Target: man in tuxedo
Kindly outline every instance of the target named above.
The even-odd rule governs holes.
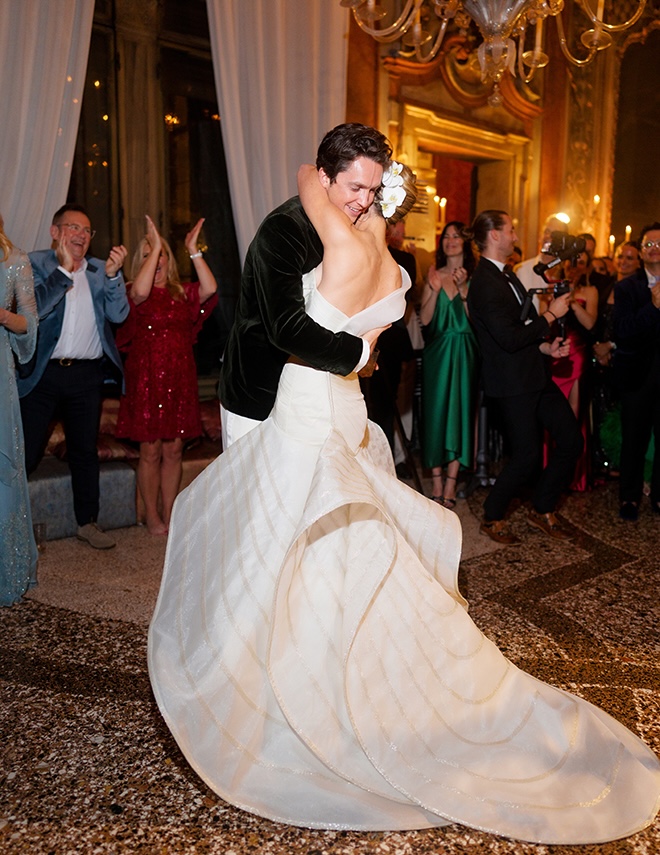
[[[34,276],[35,294],[40,321],[36,352],[27,372],[21,370],[18,384],[25,441],[26,467],[28,474],[35,469],[43,454],[50,424],[56,413],[62,415],[79,538],[98,550],[114,547],[116,542],[97,526],[99,507],[99,463],[96,445],[104,379],[104,362],[111,366],[118,380],[122,377],[122,365],[110,324],[122,322],[130,311],[121,270],[127,252],[124,246],[113,246],[106,261],[87,256],[93,233],[89,218],[82,206],[66,204],[55,213],[50,230],[54,248],[29,254]]]
[[[615,285],[613,318],[614,336],[616,344],[612,363],[615,382],[620,391],[622,440],[620,466],[620,518],[632,521],[637,520],[643,490],[645,459],[652,431],[654,436],[654,459],[652,471],[650,499],[652,510],[660,515],[660,222],[655,222],[642,229],[639,245],[643,267]]]
[[[332,333],[306,315],[302,286],[302,276],[316,267],[324,256],[322,243],[296,196],[283,203],[264,219],[247,252],[235,318],[224,355],[219,390],[222,417],[223,443],[225,448],[269,416],[273,406],[282,369],[291,354],[313,368],[343,375],[360,370],[367,362],[377,337],[377,330],[361,339],[346,332]],[[383,170],[390,164],[391,148],[386,138],[377,130],[357,123],[341,124],[327,133],[319,146],[316,165],[330,200],[354,222],[370,207],[381,185]]]
[[[539,316],[533,306],[529,306],[528,317],[523,317],[526,291],[515,275],[505,270],[505,265],[517,238],[511,219],[505,211],[487,210],[477,216],[472,226],[473,237],[482,255],[472,277],[468,297],[468,306],[482,352],[482,375],[485,394],[495,400],[501,415],[504,432],[510,444],[510,456],[484,503],[484,517],[480,531],[499,543],[513,543],[518,541],[504,519],[510,501],[535,473],[541,462],[542,429],[546,429],[557,446],[534,488],[529,523],[555,538],[564,539],[569,536],[554,512],[561,493],[569,483],[583,444],[578,423],[566,399],[552,380],[544,357],[568,356],[568,346],[560,339],[546,340],[551,323],[568,312],[569,293],[554,298],[543,315]]]

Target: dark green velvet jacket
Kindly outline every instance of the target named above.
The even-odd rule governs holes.
[[[299,197],[293,197],[270,213],[262,223],[247,252],[235,318],[224,355],[219,390],[220,401],[228,411],[253,419],[264,420],[272,410],[282,369],[289,356],[293,355],[316,369],[347,375],[354,369],[362,355],[363,340],[345,332],[333,333],[317,324],[305,312],[302,288],[302,275],[316,267],[322,259],[323,249],[321,241],[302,208]]]

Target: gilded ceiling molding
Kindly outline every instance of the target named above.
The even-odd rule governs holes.
[[[428,63],[421,63],[399,57],[386,56],[382,61],[388,74],[390,83],[389,96],[395,101],[401,101],[401,90],[403,85],[425,86],[440,77],[451,98],[464,108],[470,110],[486,107],[491,93],[491,86],[483,84],[476,51],[468,51],[470,42],[461,36],[457,35],[446,39],[441,51],[436,59]],[[531,134],[531,121],[542,114],[541,104],[530,99],[539,97],[532,92],[520,91],[510,73],[503,76],[500,86],[505,109],[524,124],[526,133]]]

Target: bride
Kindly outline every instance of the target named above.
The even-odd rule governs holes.
[[[292,359],[285,366],[271,416],[224,452],[176,499],[161,587],[149,634],[149,671],[157,703],[180,748],[200,777],[227,802],[273,820],[308,827],[365,830],[420,829],[456,822],[509,837],[556,844],[596,843],[629,835],[650,824],[658,808],[660,765],[654,754],[626,728],[595,706],[519,671],[474,625],[456,583],[462,533],[457,516],[397,481],[386,437],[367,417],[357,378],[319,372]],[[415,201],[410,170],[394,162],[385,174],[382,200],[354,223],[330,202],[314,166],[299,171],[300,198],[324,245],[324,262],[303,281],[307,313],[323,326],[362,335],[402,316],[409,279],[392,261],[385,244],[385,225],[405,215]]]

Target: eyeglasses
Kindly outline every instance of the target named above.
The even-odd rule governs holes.
[[[88,227],[83,227],[78,224],[72,223],[61,223],[58,228],[66,228],[75,234],[83,233],[91,239],[95,236],[96,232],[95,230],[92,230]]]
[[[660,240],[650,240],[643,242],[642,247],[645,249],[660,248]]]

